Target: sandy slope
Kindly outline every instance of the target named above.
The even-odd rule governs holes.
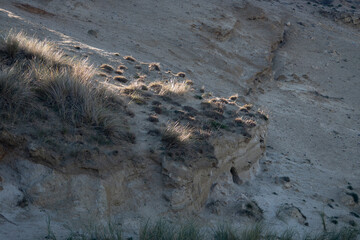
[[[320,212],[324,212],[328,226],[347,225],[354,222],[359,225],[360,208],[347,193],[360,193],[360,107],[360,33],[358,28],[335,22],[318,14],[319,8],[308,4],[304,1],[253,1],[251,6],[244,1],[121,1],[65,1],[35,0],[22,2],[46,10],[46,14],[35,14],[15,6],[13,1],[0,0],[0,31],[7,31],[11,28],[22,29],[41,38],[55,40],[68,51],[87,56],[96,65],[106,62],[120,63],[113,53],[118,52],[123,55],[129,54],[144,62],[160,62],[164,68],[186,72],[195,83],[217,94],[230,95],[234,93],[244,96],[243,101],[252,101],[265,107],[270,112],[271,122],[269,127],[267,155],[260,163],[261,167],[256,177],[240,186],[231,183],[228,172],[209,198],[223,201],[225,206],[218,216],[205,208],[199,217],[214,223],[225,218],[239,225],[249,220],[231,211],[237,199],[253,199],[264,212],[265,220],[277,229],[295,228],[303,232],[322,230]],[[19,225],[27,232],[41,235],[45,230],[37,230],[26,220],[19,220]],[[0,235],[6,235],[18,228],[8,223],[0,229]],[[43,214],[37,210],[33,214],[33,222],[44,224]],[[265,76],[254,81],[256,74],[265,70]],[[130,219],[130,228],[137,225],[136,219]],[[55,229],[61,231],[62,225],[54,223]],[[285,30],[283,44],[277,45]],[[80,51],[74,50],[74,46],[82,46]],[[280,177],[289,177],[290,181],[284,181]]]
[[[313,9],[304,4],[300,7],[292,4],[295,10],[287,19],[291,24],[286,30],[285,43],[276,51],[273,68],[275,80],[264,84],[265,93],[258,96],[258,102],[268,107],[272,117],[272,121],[270,125],[268,141],[267,158],[262,161],[262,171],[256,179],[243,189],[257,200],[269,218],[273,218],[282,204],[287,203],[298,207],[306,217],[310,227],[302,226],[304,232],[310,229],[322,229],[320,213],[324,211],[328,225],[335,227],[338,220],[339,224],[360,221],[350,213],[359,211],[359,205],[348,201],[346,193],[350,193],[350,184],[358,193],[360,184],[359,139],[360,128],[359,115],[359,50],[359,31],[355,29],[342,25],[335,24],[331,21],[308,13]],[[286,176],[290,177],[290,185],[280,184],[276,187],[276,177]],[[277,11],[283,4],[277,4],[273,7],[265,7],[270,11]],[[276,223],[283,228],[284,223]]]

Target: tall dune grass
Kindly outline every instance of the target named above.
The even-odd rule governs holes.
[[[23,32],[17,33],[11,32],[0,39],[0,63],[2,67],[0,78],[0,105],[2,114],[21,113],[18,111],[31,111],[31,107],[41,103],[55,111],[61,119],[77,127],[84,125],[90,126],[102,130],[107,134],[112,134],[121,131],[123,124],[119,113],[112,111],[113,100],[119,98],[118,96],[104,85],[95,82],[93,78],[95,71],[93,67],[87,63],[87,61],[69,57],[62,51],[57,49],[53,43],[46,41],[42,41],[26,36]],[[117,100],[118,103],[122,101]]]

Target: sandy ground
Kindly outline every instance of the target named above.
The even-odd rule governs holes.
[[[160,62],[163,68],[186,72],[195,83],[214,93],[229,96],[238,92],[244,102],[251,101],[263,107],[269,112],[271,119],[269,127],[267,155],[261,161],[257,176],[240,186],[236,185],[230,186],[224,198],[245,197],[254,200],[264,212],[264,219],[276,230],[293,228],[302,233],[322,230],[320,213],[324,213],[328,227],[347,226],[354,223],[360,225],[360,207],[352,196],[360,193],[360,48],[360,32],[358,28],[336,22],[319,14],[319,7],[304,1],[252,1],[250,6],[244,1],[148,1],[140,0],[128,2],[102,1],[58,1],[44,0],[18,1],[46,10],[46,13],[26,11],[14,5],[15,1],[0,0],[0,25],[2,33],[10,29],[23,30],[31,35],[56,41],[68,51],[87,57],[96,65],[103,63],[117,63],[121,61],[113,54],[131,55],[143,62]],[[206,207],[199,217],[214,223],[225,218],[210,213]],[[254,83],[254,76],[265,69],[270,69],[267,77]],[[29,233],[43,234],[47,229],[34,231],[31,223],[22,222]],[[34,216],[33,222],[45,223],[45,215],[39,210]],[[0,236],[15,236],[8,233],[17,229],[13,226],[6,229],[0,227]],[[228,220],[240,224],[248,221],[230,214]],[[280,40],[285,30],[283,42],[275,48],[271,47]],[[61,231],[63,225],[55,223],[53,229]],[[80,46],[81,50],[75,50],[73,46]]]

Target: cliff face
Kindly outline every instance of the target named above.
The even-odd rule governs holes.
[[[115,169],[100,169],[98,175],[90,174],[85,171],[78,174],[63,173],[43,165],[32,162],[23,157],[14,155],[5,157],[2,161],[2,168],[7,170],[7,174],[1,176],[5,179],[6,188],[21,189],[22,193],[17,196],[17,201],[2,201],[2,210],[10,214],[15,203],[22,201],[45,209],[59,211],[60,215],[64,217],[70,215],[74,218],[84,219],[105,219],[121,214],[123,209],[132,209],[143,208],[145,203],[146,208],[154,209],[163,204],[161,212],[168,207],[166,211],[182,213],[197,211],[203,208],[208,198],[211,187],[217,182],[219,175],[224,174],[231,175],[235,183],[239,184],[248,179],[247,175],[255,171],[259,160],[265,152],[264,141],[267,126],[260,126],[253,129],[251,138],[242,137],[236,134],[225,134],[211,140],[211,145],[214,151],[213,158],[204,157],[195,162],[192,166],[188,166],[167,156],[163,156],[160,165],[143,158],[143,163],[136,164],[127,159],[120,162]],[[2,197],[10,193],[6,191],[1,191]],[[93,161],[90,157],[87,161]]]
[[[225,133],[221,136],[211,139],[210,143],[213,150],[213,159],[204,158],[192,166],[187,167],[180,163],[174,161],[170,158],[164,157],[162,161],[162,172],[165,176],[164,183],[167,188],[165,189],[166,197],[169,200],[171,208],[178,211],[181,210],[189,211],[194,210],[199,211],[204,205],[208,199],[208,196],[212,186],[216,185],[220,175],[225,174],[231,175],[235,184],[240,184],[244,181],[249,179],[250,175],[255,172],[260,158],[264,155],[265,149],[265,138],[267,130],[265,125],[252,129],[250,138],[231,133]]]

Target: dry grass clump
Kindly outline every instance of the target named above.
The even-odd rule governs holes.
[[[149,116],[148,120],[151,122],[156,122],[154,123],[159,122],[159,119],[157,115],[153,114]]]
[[[194,84],[192,80],[188,79],[185,81],[186,84],[192,86]]]
[[[97,75],[101,77],[110,78],[111,78],[111,75],[109,75],[103,72],[98,72]]]
[[[90,76],[82,75],[74,75],[74,73],[64,70],[53,70],[40,65],[34,69],[35,81],[33,89],[39,98],[46,105],[54,109],[62,119],[72,123],[73,124],[78,127],[84,124],[105,130],[108,133],[115,131],[121,127],[119,124],[120,119],[119,119],[107,109],[107,105],[106,101],[109,97],[110,92],[100,86],[96,86],[89,81]]]
[[[270,120],[269,119],[269,114],[267,113],[263,110],[259,109],[257,112],[257,113],[260,117],[261,118],[266,121]]]
[[[100,67],[100,69],[104,70],[108,72],[110,72],[114,71],[114,69],[111,65],[107,64],[102,64]]]
[[[244,125],[243,126],[251,128],[256,126],[256,121],[252,119],[248,119],[241,117],[236,118],[234,121],[236,121],[234,122],[240,125]]]
[[[128,61],[135,62],[136,62],[136,59],[134,57],[130,56],[124,56],[123,58]]]
[[[120,70],[124,70],[129,69],[124,65],[119,65],[118,68]]]
[[[171,81],[163,82],[159,81],[150,83],[149,86],[149,88],[154,90],[157,93],[162,96],[180,95],[184,95],[186,93],[190,90],[190,86],[183,81],[181,82],[179,82],[175,80],[169,80]]]
[[[140,81],[133,81],[128,85],[126,86],[121,90],[124,94],[129,95],[133,93],[143,94],[142,93],[142,91],[147,90],[147,86],[145,85]]]
[[[214,99],[210,99],[202,101],[201,104],[202,109],[207,110],[214,110],[222,114],[223,114],[226,107],[224,106],[228,103],[226,99],[222,98],[212,98]]]
[[[113,78],[114,80],[119,82],[124,83],[128,82],[128,79],[124,76],[114,76]]]
[[[175,147],[180,146],[189,141],[190,141],[193,131],[193,129],[187,125],[183,126],[178,122],[171,122],[173,123],[168,123],[168,124],[162,135],[162,141],[165,142],[168,147]]]
[[[48,65],[56,67],[75,66],[79,68],[81,64],[79,61],[65,55],[61,50],[57,50],[55,46],[51,42],[45,41],[41,41],[34,38],[29,38],[22,32],[17,33],[11,32],[7,35],[0,38],[0,54],[7,58],[9,65],[13,64],[18,61],[25,60],[34,60],[43,62]]]
[[[128,96],[130,97],[132,102],[134,102],[139,105],[145,105],[146,103],[146,101],[143,95],[137,92],[134,92]]]
[[[114,73],[120,74],[118,75],[122,75],[124,72],[124,70],[118,69],[114,71],[116,72]]]
[[[208,100],[212,103],[229,104],[227,103],[229,103],[228,99],[224,98],[215,98]]]
[[[178,77],[180,77],[185,78],[186,74],[183,72],[179,72],[175,75]]]
[[[134,76],[134,80],[135,78],[138,82],[142,81],[140,82],[145,82],[145,80],[147,76],[146,74],[142,74],[136,73]]]
[[[33,93],[30,91],[28,79],[25,74],[20,71],[18,67],[14,66],[8,70],[0,73],[0,117],[8,119],[14,119],[21,113],[27,112],[32,106],[34,99]]]
[[[241,111],[245,111],[246,112],[252,109],[253,105],[251,104],[246,104],[242,106],[238,109]]]
[[[238,96],[238,94],[236,94],[231,96],[230,95],[229,100],[233,101],[237,100]]]
[[[186,82],[179,82],[172,80],[174,81],[170,81],[164,84],[163,85],[161,90],[159,93],[159,95],[183,95],[189,91],[190,89],[189,85],[186,84]]]
[[[133,102],[139,105],[142,105],[147,104],[146,100],[149,96],[149,94],[144,91],[148,90],[147,86],[145,85],[140,81],[133,81],[131,84],[122,88],[121,92],[129,96],[131,100],[130,102]]]
[[[157,81],[155,82],[151,82],[148,86],[148,87],[157,93],[158,93],[160,92],[162,88],[163,82]]]
[[[158,63],[150,63],[149,66],[149,71],[160,71],[160,64]]]
[[[117,96],[104,86],[101,86],[91,81],[95,71],[86,61],[67,57],[62,51],[56,50],[53,44],[46,41],[41,41],[28,37],[21,32],[16,34],[11,32],[8,35],[0,40],[0,56],[7,65],[14,66],[9,70],[5,70],[1,75],[0,81],[1,83],[1,109],[20,109],[26,107],[28,111],[35,111],[35,109],[27,107],[30,105],[35,106],[41,103],[46,107],[53,109],[61,119],[77,127],[86,125],[96,129],[100,129],[107,133],[114,134],[121,131],[122,127],[118,114],[112,113],[111,108]],[[19,63],[14,64],[14,60]]]

